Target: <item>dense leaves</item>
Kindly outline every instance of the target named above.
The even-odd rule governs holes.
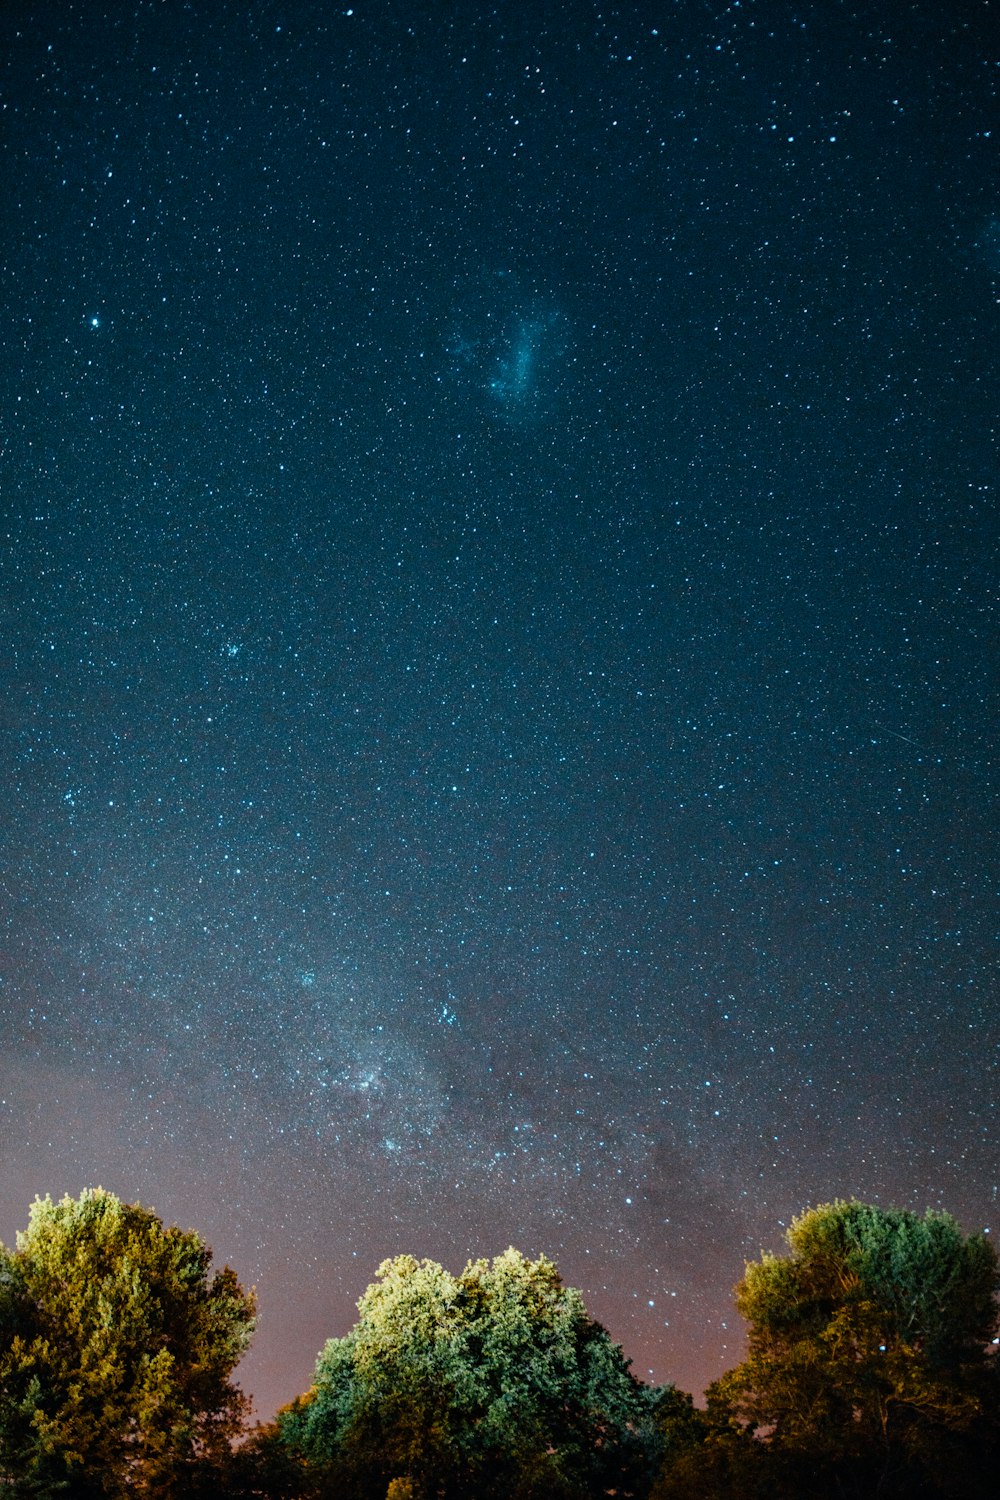
[[[195,1233],[165,1227],[153,1212],[99,1189],[85,1191],[78,1200],[36,1200],[15,1252],[0,1248],[0,1479],[12,1495],[153,1496],[183,1493],[213,1460],[224,1456],[245,1415],[245,1399],[228,1378],[253,1333],[254,1304],[229,1268],[211,1273],[211,1252]]]
[[[964,1236],[952,1218],[838,1202],[813,1209],[792,1222],[784,1257],[768,1255],[749,1265],[735,1295],[749,1332],[747,1358],[708,1389],[704,1411],[674,1387],[651,1388],[634,1379],[620,1350],[546,1258],[531,1261],[513,1249],[453,1275],[434,1262],[403,1256],[385,1262],[360,1301],[355,1328],[323,1347],[311,1390],[242,1442],[247,1401],[229,1379],[253,1332],[254,1303],[228,1268],[212,1273],[210,1252],[196,1234],[165,1227],[154,1213],[98,1189],[64,1201],[37,1200],[14,1252],[0,1247],[0,1487],[12,1496],[91,1500],[194,1496],[249,1500],[584,1500],[608,1494],[662,1500],[986,1500],[995,1493],[1000,1449],[1000,1379],[996,1352],[998,1260],[985,1235]]]
[[[709,1390],[710,1427],[704,1460],[732,1489],[738,1471],[740,1492],[755,1493],[759,1475],[767,1492],[871,1496],[985,1495],[996,1410],[996,1367],[988,1352],[996,1324],[997,1256],[983,1235],[964,1236],[948,1214],[883,1210],[857,1202],[826,1204],[799,1217],[788,1230],[789,1257],[766,1256],[749,1266],[736,1291],[737,1307],[749,1325],[749,1357]]]
[[[653,1427],[651,1394],[631,1375],[620,1350],[588,1315],[579,1292],[563,1286],[554,1265],[543,1258],[533,1262],[510,1249],[492,1262],[472,1261],[457,1278],[433,1262],[404,1257],[386,1262],[359,1304],[360,1321],[346,1338],[330,1340],[319,1358],[314,1389],[280,1418],[281,1437],[316,1470],[329,1474],[344,1495],[383,1497],[392,1482],[396,1493],[417,1496],[582,1496],[606,1492],[631,1493],[642,1484]]]

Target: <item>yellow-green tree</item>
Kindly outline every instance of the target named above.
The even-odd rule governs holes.
[[[787,1234],[790,1256],[767,1255],[749,1266],[736,1289],[737,1308],[749,1324],[749,1357],[709,1389],[709,1407],[719,1432],[742,1430],[759,1438],[746,1455],[753,1473],[759,1472],[763,1446],[772,1461],[768,1469],[771,1494],[783,1493],[781,1474],[794,1493],[811,1484],[817,1494],[901,1496],[992,1493],[992,1480],[981,1490],[976,1474],[985,1475],[995,1437],[997,1374],[990,1348],[997,1324],[998,1257],[984,1235],[965,1236],[950,1215],[933,1211],[923,1215],[856,1202],[838,1202],[815,1208],[794,1220]]]
[[[0,1482],[13,1495],[101,1497],[162,1496],[196,1488],[198,1469],[226,1453],[245,1416],[246,1399],[228,1377],[251,1340],[255,1302],[228,1267],[212,1272],[210,1250],[195,1232],[165,1227],[155,1213],[98,1188],[58,1202],[36,1199],[14,1252],[0,1246]]]
[[[588,1316],[579,1291],[563,1286],[555,1266],[543,1257],[534,1262],[511,1249],[491,1262],[472,1261],[457,1278],[435,1263],[404,1256],[386,1262],[359,1303],[360,1321],[346,1337],[329,1341],[319,1357],[313,1389],[278,1418],[284,1444],[304,1459],[308,1473],[319,1479],[319,1492],[383,1500],[387,1492],[415,1497],[509,1497],[513,1500],[632,1493],[645,1482],[649,1459],[645,1444],[656,1441],[652,1419],[652,1393],[630,1374],[628,1364],[605,1330]]]

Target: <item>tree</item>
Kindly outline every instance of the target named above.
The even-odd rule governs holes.
[[[387,1493],[417,1497],[572,1497],[601,1494],[613,1486],[624,1496],[643,1484],[653,1435],[651,1393],[631,1375],[627,1361],[602,1327],[588,1316],[579,1292],[563,1286],[555,1266],[543,1257],[532,1262],[513,1249],[491,1261],[471,1261],[457,1278],[433,1262],[404,1256],[385,1262],[359,1303],[360,1320],[346,1337],[329,1341],[319,1356],[313,1389],[278,1416],[282,1440],[345,1496],[384,1499]]]
[[[716,1432],[730,1420],[763,1440],[773,1459],[772,1493],[782,1493],[778,1470],[797,1493],[859,1495],[977,1495],[977,1465],[985,1476],[985,1450],[993,1441],[997,1391],[996,1363],[989,1353],[996,1325],[997,1256],[984,1235],[965,1236],[947,1213],[885,1210],[858,1202],[836,1202],[813,1209],[794,1220],[786,1236],[791,1255],[751,1262],[736,1289],[737,1308],[749,1324],[749,1357],[709,1389],[709,1409],[716,1414]]]
[[[228,1377],[249,1343],[254,1324],[254,1300],[228,1268],[211,1273],[211,1251],[194,1232],[165,1227],[155,1213],[97,1188],[60,1202],[36,1199],[14,1252],[0,1246],[0,1480],[13,1496],[159,1496],[194,1489],[199,1466],[222,1456],[241,1424],[247,1401]]]

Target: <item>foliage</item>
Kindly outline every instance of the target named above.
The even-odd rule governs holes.
[[[312,1389],[234,1449],[248,1403],[229,1378],[251,1337],[255,1306],[230,1269],[212,1272],[210,1251],[195,1233],[165,1227],[154,1213],[98,1189],[62,1201],[36,1200],[15,1251],[0,1246],[0,1488],[16,1500],[65,1496],[67,1500],[197,1500],[466,1500],[580,1500],[607,1494],[677,1500],[981,1500],[994,1494],[1000,1449],[1000,1362],[996,1356],[998,1260],[984,1235],[964,1236],[951,1218],[836,1201],[802,1214],[786,1234],[789,1254],[749,1263],[735,1297],[749,1328],[747,1359],[709,1387],[705,1411],[672,1386],[653,1390],[634,1379],[621,1352],[545,1257],[532,1262],[514,1250],[453,1275],[432,1261],[403,1256],[385,1262],[361,1300],[355,1328],[324,1346]]]
[[[284,1441],[277,1420],[255,1427],[244,1442],[235,1447],[218,1474],[213,1500],[279,1500],[303,1500],[315,1494],[329,1494],[312,1483],[313,1477],[297,1454],[293,1453]]]
[[[36,1200],[14,1252],[0,1247],[0,1482],[12,1496],[159,1496],[197,1492],[201,1467],[223,1458],[242,1421],[247,1401],[227,1378],[250,1342],[255,1304],[229,1268],[211,1273],[211,1251],[195,1233],[165,1227],[154,1212],[98,1189],[84,1191],[79,1199]]]
[[[811,1475],[806,1493],[857,1495],[976,1494],[974,1473],[992,1439],[989,1430],[996,1401],[996,1372],[987,1350],[996,1325],[997,1256],[983,1235],[964,1237],[953,1219],[942,1213],[915,1214],[837,1201],[796,1218],[787,1234],[790,1257],[765,1256],[748,1267],[736,1290],[737,1307],[750,1326],[748,1359],[721,1378],[709,1392],[715,1447],[744,1470],[757,1464],[763,1443],[768,1451],[771,1494],[803,1492],[803,1474]],[[756,1434],[758,1440],[750,1450],[743,1439]]]
[[[471,1261],[457,1278],[435,1263],[403,1256],[385,1263],[359,1303],[360,1320],[345,1338],[330,1340],[320,1355],[313,1389],[278,1417],[283,1440],[315,1471],[324,1472],[342,1495],[383,1499],[391,1483],[394,1495],[441,1496],[577,1497],[606,1492],[631,1493],[644,1483],[650,1444],[656,1440],[650,1394],[629,1372],[628,1363],[603,1328],[588,1316],[579,1292],[563,1286],[555,1266],[543,1257],[532,1262],[512,1249],[491,1262]]]

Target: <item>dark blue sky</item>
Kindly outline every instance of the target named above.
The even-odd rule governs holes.
[[[5,4],[0,20],[4,287],[1,417],[0,1237],[10,1243],[33,1195],[100,1183],[201,1231],[261,1294],[261,1327],[245,1378],[265,1414],[306,1387],[319,1343],[352,1322],[353,1304],[385,1254],[549,1253],[646,1374],[700,1391],[741,1349],[730,1286],[796,1210],[836,1195],[951,1209],[969,1230],[992,1224],[997,1196],[996,422],[1000,260],[996,17],[986,0],[561,6],[268,3]]]

